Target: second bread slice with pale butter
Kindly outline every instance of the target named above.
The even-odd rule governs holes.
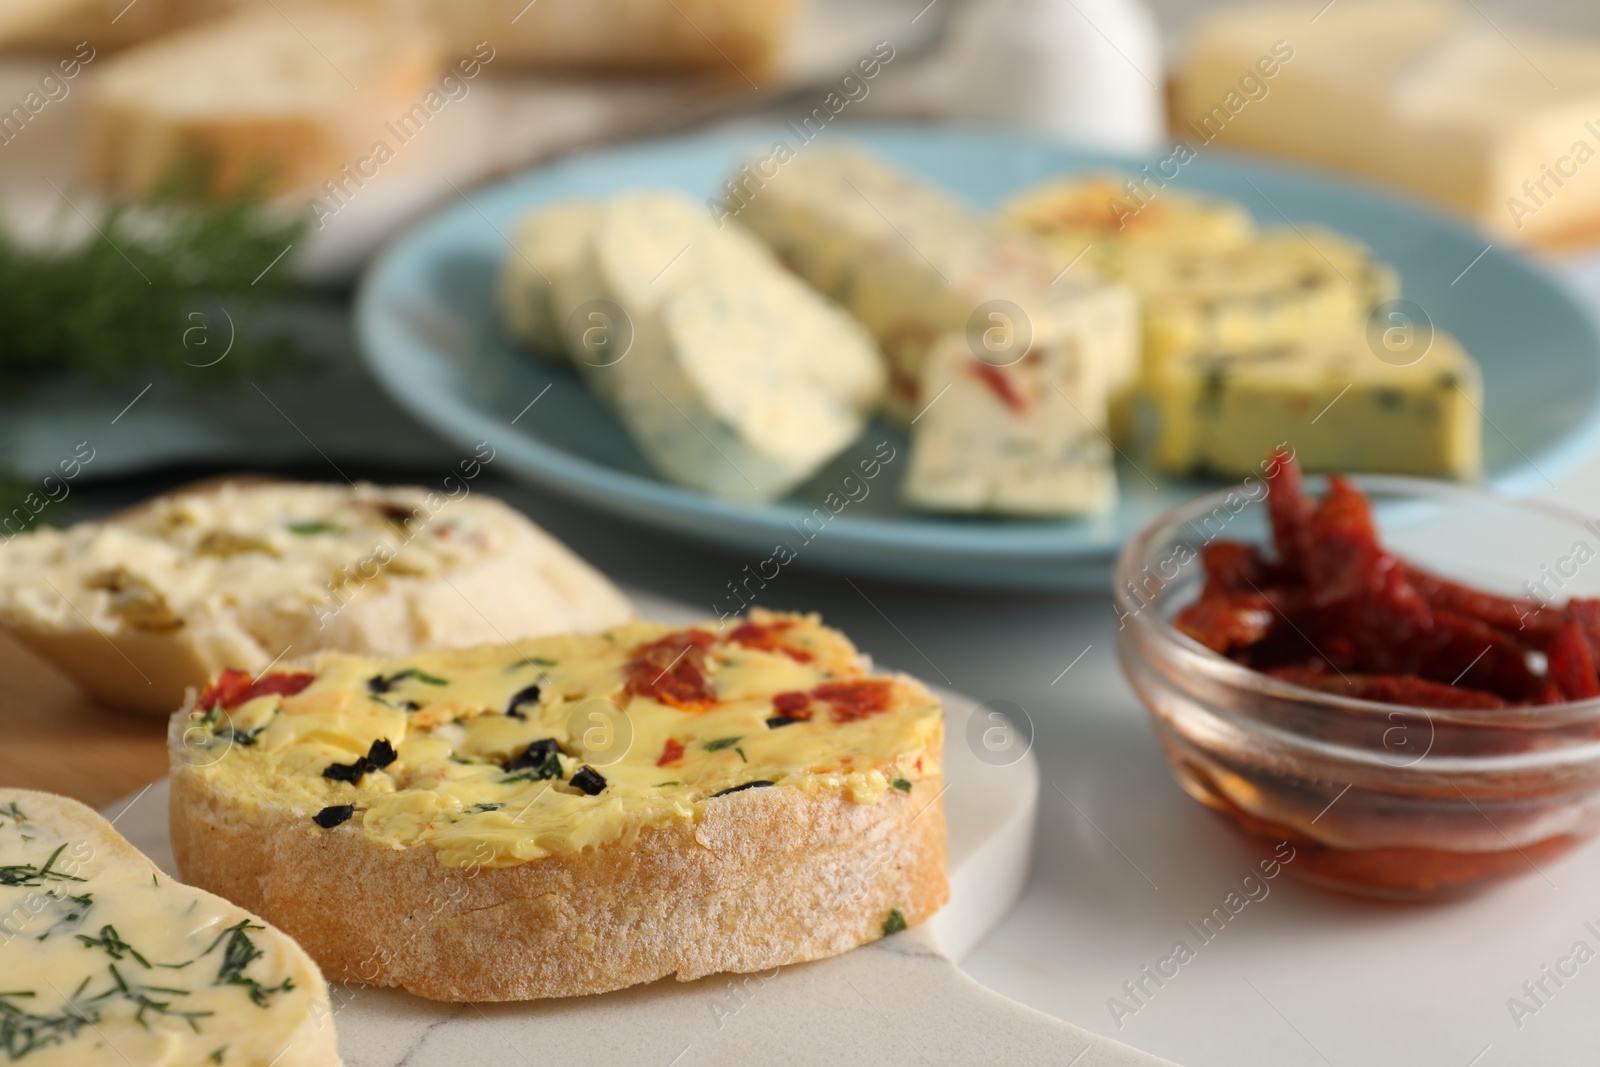
[[[611,583],[525,517],[495,499],[465,492],[466,480],[455,482],[455,497],[418,488],[277,483],[228,483],[161,497],[118,519],[23,534],[0,547],[0,626],[108,703],[165,715],[182,703],[185,692],[225,667],[258,673],[280,658],[301,656],[326,648],[383,655],[612,627],[632,614],[627,601]],[[484,466],[476,459],[463,463],[463,474],[475,476]]]
[[[0,1047],[9,1062],[35,1067],[189,1067],[208,1063],[229,1067],[339,1067],[327,987],[317,966],[294,941],[235,904],[171,879],[89,808],[61,796],[16,789],[0,789],[0,974]]]
[[[642,191],[623,194],[603,206],[585,257],[577,269],[555,279],[559,313],[567,324],[567,346],[592,388],[612,406],[650,463],[672,480],[729,499],[764,500],[782,496],[856,439],[883,389],[884,371],[866,329],[784,270],[768,250],[736,225],[719,228],[703,206],[678,193]]]

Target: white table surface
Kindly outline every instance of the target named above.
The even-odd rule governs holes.
[[[862,579],[848,581],[789,567],[760,594],[763,606],[819,611],[883,662],[985,700],[1012,702],[1031,718],[1043,785],[1034,871],[1020,904],[961,964],[978,981],[1019,1002],[1191,1067],[1339,1067],[1435,1064],[1448,1067],[1596,1063],[1600,1021],[1600,954],[1533,1004],[1521,988],[1581,942],[1600,953],[1600,846],[1592,846],[1472,901],[1432,906],[1388,905],[1343,898],[1280,878],[1118,1028],[1106,1004],[1181,939],[1196,943],[1185,925],[1210,911],[1254,869],[1256,855],[1178,789],[1115,662],[1112,615],[1107,597],[1036,598],[889,586]],[[104,453],[99,476],[205,448],[222,461],[239,451],[239,418],[260,415],[247,434],[258,460],[322,462],[307,438],[342,462],[388,458],[423,477],[435,459],[441,474],[455,454],[361,385],[362,372],[347,363],[335,381],[310,391],[270,384],[276,414],[243,387],[214,426],[189,427],[196,440],[165,454],[133,429],[141,417],[164,419],[155,404],[123,420],[127,441],[98,428]],[[479,485],[502,493],[622,582],[714,609],[750,560],[704,549],[589,514],[528,489]],[[102,426],[126,398],[75,396],[46,423],[19,417],[0,429],[8,453],[48,464],[86,425]],[[1538,495],[1600,517],[1600,455],[1553,479]],[[1591,264],[1565,270],[1600,309],[1600,271]],[[1202,4],[1172,0],[1158,5],[1167,23]],[[1538,1009],[1517,1023],[1507,1004],[1514,996]],[[1577,0],[1548,7],[1589,15],[1594,8]]]

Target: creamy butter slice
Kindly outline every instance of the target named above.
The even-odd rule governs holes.
[[[919,388],[930,350],[941,336],[954,332],[969,336],[991,352],[1034,342],[1076,345],[1098,369],[1098,380],[1115,393],[1131,379],[1136,369],[1138,316],[1133,293],[1098,276],[1089,264],[1071,268],[1074,253],[1063,255],[1023,234],[1010,233],[941,190],[860,151],[815,149],[801,152],[752,195],[728,194],[728,211],[756,233],[805,279],[849,309],[876,336],[890,371],[885,413],[908,424],[919,412]],[[1078,400],[1088,418],[1103,423],[1106,399],[1103,394]]]
[[[247,809],[287,810],[313,833],[360,833],[383,847],[433,847],[446,865],[508,865],[630,838],[651,824],[697,820],[706,802],[731,791],[774,787],[832,791],[866,805],[940,775],[941,705],[923,686],[904,677],[873,676],[848,640],[810,616],[760,613],[687,629],[637,622],[598,635],[540,638],[511,645],[424,653],[389,661],[331,653],[258,679],[220,679],[191,709],[174,717],[174,760]]]
[[[73,802],[26,791],[0,790],[0,1047],[9,1062],[38,1067],[135,1064],[139,1067],[189,1067],[208,1063],[236,1067],[308,1067],[337,1064],[326,986],[316,965],[293,941],[227,901],[173,881],[121,839],[97,816]]]

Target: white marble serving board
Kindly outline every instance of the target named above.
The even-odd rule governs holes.
[[[332,989],[340,1051],[347,1067],[562,1064],[566,1067],[619,1064],[670,1067],[827,1062],[833,1067],[948,1063],[1071,1064],[1075,1067],[1154,1067],[1164,1062],[1010,1001],[967,978],[955,965],[1006,914],[1028,878],[1039,789],[1038,763],[1023,743],[1011,754],[1014,738],[982,732],[1000,726],[987,709],[964,696],[940,689],[946,707],[945,802],[949,832],[950,902],[931,922],[836,958],[750,975],[721,975],[683,984],[670,979],[602,996],[513,1004],[440,1004],[392,990],[350,985]],[[105,810],[119,830],[166,871],[175,872],[167,828],[166,780]],[[641,616],[686,622],[703,614],[684,605],[634,592]],[[982,728],[967,729],[975,713]]]

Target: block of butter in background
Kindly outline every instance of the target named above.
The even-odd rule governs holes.
[[[1173,115],[1175,133],[1195,148],[1210,143],[1289,156],[1384,182],[1462,212],[1501,237],[1550,244],[1579,243],[1600,236],[1600,100],[1600,40],[1568,40],[1504,25],[1491,27],[1469,7],[1440,0],[1344,0],[1324,8],[1321,0],[1231,7],[1201,19],[1194,29],[1177,83]],[[1256,63],[1280,42],[1293,52],[1265,78]]]

